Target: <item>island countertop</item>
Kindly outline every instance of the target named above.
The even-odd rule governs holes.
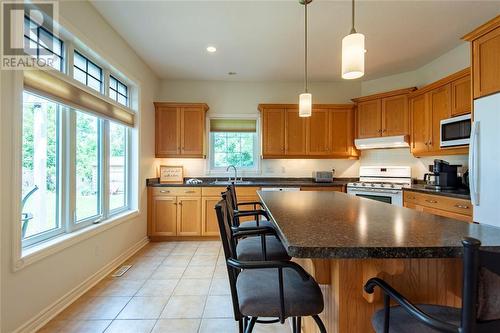
[[[278,235],[291,256],[299,258],[452,258],[462,256],[462,246],[461,241],[465,236],[480,239],[484,248],[500,250],[500,228],[485,225],[471,224],[410,209],[336,192],[257,192],[278,230]]]

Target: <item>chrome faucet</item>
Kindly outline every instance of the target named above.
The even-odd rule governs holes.
[[[228,170],[232,168],[234,169],[234,181],[236,184],[237,180],[237,170],[235,166],[233,165],[229,165],[226,169],[226,171],[230,171]],[[231,177],[229,177],[228,181],[231,182]]]

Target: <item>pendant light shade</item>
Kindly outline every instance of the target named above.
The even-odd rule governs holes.
[[[303,93],[299,95],[299,116],[302,117],[310,117],[312,114],[312,94],[308,93]]]
[[[362,77],[364,74],[365,41],[365,36],[360,33],[353,33],[344,37],[342,41],[342,79],[354,79]]]
[[[344,37],[342,41],[342,79],[356,79],[362,77],[364,74],[365,68],[365,37],[362,33],[357,33],[355,27],[355,0],[352,0],[352,25],[350,34]]]

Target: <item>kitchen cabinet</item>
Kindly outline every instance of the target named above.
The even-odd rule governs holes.
[[[201,236],[201,197],[191,197],[177,197],[177,236]]]
[[[463,37],[463,39],[471,42],[472,58],[472,79],[473,95],[474,99],[489,95],[500,91],[500,15],[494,18]]]
[[[267,108],[262,110],[262,124],[263,156],[280,156],[285,154],[285,108]]]
[[[468,68],[423,87],[409,94],[410,126],[410,133],[411,141],[410,146],[412,154],[417,157],[424,156],[449,155],[468,154],[468,146],[461,147],[443,148],[440,147],[440,140],[441,120],[462,114],[470,109],[470,85],[467,90],[467,82],[470,82],[470,71]]]
[[[216,213],[214,208],[217,203],[221,200],[221,197],[213,196],[207,197],[202,197],[202,231],[201,229],[202,236],[219,236],[219,230]]]
[[[451,83],[451,116],[457,116],[465,114],[471,113],[472,106],[471,91],[471,83],[470,74],[456,80]]]
[[[262,152],[263,158],[357,158],[357,152],[354,147],[354,113],[352,105],[321,104],[313,106],[312,116],[303,118],[298,116],[298,108],[296,104],[260,104],[259,108],[262,120]]]
[[[430,194],[408,191],[404,191],[404,207],[410,208],[429,213],[441,216],[449,217],[455,219],[467,222],[472,222],[472,205],[470,200],[456,198]]]
[[[381,122],[382,116],[381,105],[381,101],[378,99],[376,99],[371,101],[361,102],[357,104],[357,118],[358,122],[357,133],[357,138],[367,138],[378,137],[382,135]]]
[[[149,233],[150,235],[161,236],[177,236],[177,197],[158,195],[153,195],[150,200],[150,209],[148,209],[148,214],[151,214],[151,219],[156,223],[150,224]]]
[[[408,94],[417,88],[412,88],[402,89],[373,95],[361,97],[353,99],[357,106],[356,117],[357,126],[356,131],[356,136],[358,139],[367,138],[373,138],[386,136],[409,135],[409,121]]]
[[[327,155],[331,153],[331,148],[332,142],[331,137],[332,131],[331,133],[330,111],[327,109],[317,109],[312,111],[312,116],[308,119],[309,123],[308,132],[309,130],[308,137],[309,139],[307,145],[307,155]],[[343,132],[348,130],[346,126],[343,126]],[[339,124],[341,121],[339,119]]]
[[[297,156],[306,155],[306,125],[307,119],[303,117],[299,117],[298,109],[287,108],[285,112],[285,155]]]
[[[205,158],[205,116],[208,106],[203,103],[193,103],[189,104],[173,103],[155,102],[155,156],[161,158],[172,157],[195,158]]]

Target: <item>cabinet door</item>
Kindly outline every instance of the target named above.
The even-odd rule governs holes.
[[[285,116],[285,155],[306,155],[306,118],[302,117],[299,117],[299,113],[298,109],[286,109]]]
[[[197,236],[201,235],[201,197],[177,197],[177,234],[180,236]]]
[[[263,141],[263,156],[270,155],[284,155],[285,151],[285,109],[266,109],[262,111],[263,131],[262,135]]]
[[[500,26],[494,30],[483,36],[473,41],[473,86],[474,98],[479,98],[493,93],[500,92]]]
[[[470,76],[466,76],[451,83],[451,104],[451,116],[456,116],[469,113],[471,112],[471,105],[472,101],[471,96],[471,83]]]
[[[440,121],[444,119],[449,118],[451,113],[451,85],[447,83],[447,85],[440,87],[429,92],[429,98],[430,114],[431,118],[430,127],[431,127],[429,141],[429,151],[433,151],[437,152],[440,151]]]
[[[331,134],[331,151],[332,155],[347,156],[349,155],[353,144],[353,114],[351,110],[331,110],[330,114]]]
[[[156,157],[166,157],[179,155],[181,146],[180,141],[180,109],[176,107],[167,107],[157,106],[155,112],[155,147]]]
[[[215,209],[215,205],[220,201],[220,197],[202,197],[202,228],[201,232],[202,236],[219,236],[219,229]]]
[[[182,108],[181,127],[181,147],[182,155],[187,155],[203,157],[204,153],[204,144],[203,146],[205,129],[205,109],[194,107],[186,107]]]
[[[411,132],[411,152],[415,155],[422,153],[428,152],[429,129],[428,125],[429,121],[428,114],[428,94],[423,94],[418,96],[417,96],[410,99],[410,103]]]
[[[409,134],[408,96],[404,95],[395,96],[382,99],[382,136],[406,135]]]
[[[152,211],[151,220],[150,236],[176,236],[177,234],[176,228],[177,208],[177,204],[176,197],[164,196],[152,196],[152,203],[151,207]]]
[[[307,120],[308,122],[307,130],[308,134],[307,155],[326,155],[330,154],[331,145],[330,134],[330,113],[328,109],[317,109],[312,111],[312,116]]]
[[[377,137],[381,136],[381,115],[382,117],[381,108],[381,102],[380,98],[375,100],[367,101],[358,103],[357,108],[357,123],[358,127],[357,132],[357,138],[368,138]]]

